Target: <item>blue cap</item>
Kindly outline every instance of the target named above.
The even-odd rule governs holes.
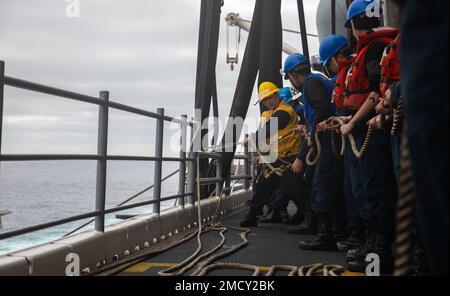
[[[287,104],[293,101],[294,101],[291,90],[289,87],[284,87],[286,88],[283,88],[278,92],[281,100],[282,100]]]
[[[319,52],[320,56],[320,61],[323,65],[327,64],[329,60],[342,50],[343,48],[349,44],[348,40],[344,37],[340,35],[331,35],[326,38],[323,41],[320,46]]]
[[[351,28],[351,20],[352,20],[357,16],[362,14],[366,12],[368,7],[374,3],[376,1],[380,1],[378,0],[356,0],[352,2],[352,3],[349,7],[347,14],[347,20],[344,27]]]
[[[293,71],[300,65],[304,64],[309,67],[309,62],[308,58],[303,55],[298,53],[294,53],[294,54],[289,55],[284,64],[283,75],[284,73],[285,79],[288,79],[287,74]]]

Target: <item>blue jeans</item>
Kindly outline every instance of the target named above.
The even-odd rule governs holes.
[[[304,190],[304,182],[300,175],[295,174],[290,170],[288,170],[280,177],[274,174],[266,180],[264,176],[260,177],[258,182],[254,184],[253,197],[249,203],[250,209],[255,210],[261,208],[268,203],[274,211],[280,210],[283,204],[284,198],[291,200],[299,207],[305,201]],[[278,167],[282,162],[274,163],[274,167]],[[290,163],[294,161],[294,159],[285,159]]]
[[[321,133],[320,139],[322,148],[322,153],[320,161],[316,166],[313,182],[312,194],[313,200],[313,210],[317,215],[330,214],[334,213],[339,210],[340,203],[338,199],[343,199],[342,187],[344,175],[342,162],[334,153],[331,147],[331,135],[329,132]]]
[[[350,144],[348,144],[345,153],[343,157],[345,176],[344,181],[344,191],[347,210],[348,220],[349,227],[355,227],[360,228],[364,227],[364,222],[361,216],[360,211],[362,207],[361,203],[364,199],[363,195],[365,194],[362,184],[361,180],[361,176],[359,172],[359,161],[353,153]]]
[[[397,183],[397,186],[399,186],[400,169],[401,151],[401,135],[396,135],[391,138],[392,157],[393,163],[393,167]]]
[[[361,204],[360,213],[362,217],[366,222],[370,222],[381,217],[385,217],[391,221],[394,221],[396,207],[397,203],[398,193],[392,163],[392,153],[390,147],[390,135],[388,130],[373,131],[367,151],[359,161],[360,177],[365,194],[362,195],[363,199]],[[360,148],[363,144],[365,139],[365,133],[361,133],[357,138],[357,143]]]

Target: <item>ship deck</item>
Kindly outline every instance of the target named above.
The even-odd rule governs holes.
[[[305,235],[291,235],[286,233],[287,226],[282,224],[261,224],[257,227],[253,227],[248,235],[249,245],[228,257],[218,260],[222,263],[241,263],[255,265],[261,267],[262,275],[267,272],[270,266],[277,265],[288,265],[301,266],[318,263],[329,264],[335,264],[345,266],[345,254],[341,252],[333,252],[311,251],[302,250],[298,248],[299,241],[313,238],[313,236]],[[127,269],[118,275],[122,276],[157,276],[159,271],[174,266],[188,258],[198,247],[196,238],[163,253],[152,257]],[[208,232],[201,236],[203,245],[202,254],[214,248],[220,242],[220,237],[218,232]],[[252,274],[252,271],[240,270],[217,270],[207,274],[213,276],[247,276]],[[224,248],[228,247],[241,242],[239,231],[229,230],[225,233],[226,239]],[[239,226],[239,222],[245,214],[244,210],[237,214],[222,221],[222,224],[235,226]],[[279,271],[276,275],[287,275],[288,272]],[[195,268],[189,271],[184,275],[190,275],[194,270]]]

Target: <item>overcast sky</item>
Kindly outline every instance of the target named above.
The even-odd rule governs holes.
[[[110,90],[111,100],[152,111],[159,107],[166,107],[166,113],[172,116],[187,114],[191,116],[194,99],[195,77],[200,7],[200,0],[170,0],[166,1],[144,0],[81,0],[80,18],[67,18],[66,13],[67,2],[63,0],[0,0],[0,59],[6,60],[6,75],[95,96],[102,90]],[[3,139],[2,153],[96,153],[97,108],[86,104],[5,87]],[[111,110],[109,154],[150,155],[153,149],[154,120]],[[225,62],[226,52],[226,27],[224,19],[228,12],[238,12],[244,18],[251,19],[255,0],[226,0],[223,10],[217,67],[220,112],[221,118],[228,115],[240,67],[231,72]],[[282,10],[284,28],[299,30],[296,0],[284,0]],[[316,12],[319,0],[305,0],[305,9],[308,32],[316,34]],[[301,48],[300,35],[285,33],[285,41],[297,48]],[[318,54],[318,39],[309,38],[311,54]],[[242,58],[248,34],[244,32],[239,52]],[[258,107],[251,105],[248,116],[258,116]]]

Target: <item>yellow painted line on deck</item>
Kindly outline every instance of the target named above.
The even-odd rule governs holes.
[[[126,273],[141,273],[145,272],[151,268],[154,267],[172,267],[178,265],[175,263],[153,263],[141,262],[143,263],[139,263],[129,268],[124,271]]]
[[[167,268],[176,266],[179,263],[151,263],[143,262],[135,265],[129,268],[124,271],[126,273],[142,273],[147,271],[153,267],[167,267]],[[263,271],[267,271],[271,268],[269,267],[261,267],[259,268]]]
[[[142,273],[147,271],[153,267],[165,267],[167,268],[176,266],[179,263],[153,263],[143,262],[135,265],[125,270],[124,273]],[[342,274],[342,276],[363,276],[365,275],[361,273],[349,272],[347,271]],[[267,267],[261,266],[263,267],[259,267],[261,271],[269,271],[271,267]]]

